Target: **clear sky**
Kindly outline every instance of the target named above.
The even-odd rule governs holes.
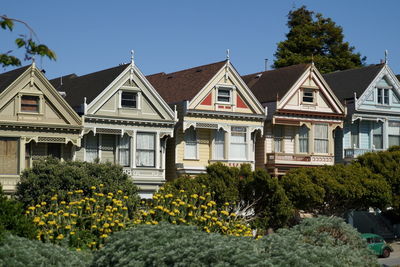
[[[51,0],[29,1],[23,0],[13,1],[9,0],[2,3],[1,13],[27,22],[36,32],[41,42],[46,44],[57,53],[57,61],[37,60],[37,64],[45,69],[48,79],[72,73],[80,75],[112,67],[130,61],[130,50],[135,49],[135,62],[145,75],[160,72],[170,72],[223,60],[228,47],[231,52],[231,61],[242,75],[264,70],[264,59],[268,58],[271,66],[277,43],[285,38],[288,29],[286,25],[288,12],[294,7],[305,5],[310,9],[331,18],[344,29],[345,40],[355,47],[356,51],[367,57],[367,64],[379,63],[384,57],[385,48],[389,51],[389,64],[396,74],[400,73],[400,36],[399,32],[400,20],[400,0],[281,0],[272,1],[202,0],[156,0],[129,1],[125,0],[103,1],[76,0],[62,1]],[[2,53],[14,47],[13,42],[19,32],[28,33],[23,27],[19,26],[11,33],[0,31]]]

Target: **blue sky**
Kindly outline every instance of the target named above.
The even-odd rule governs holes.
[[[171,72],[186,68],[210,63],[225,59],[225,49],[230,48],[232,62],[241,75],[264,70],[264,59],[268,58],[271,66],[277,43],[285,38],[287,31],[287,13],[294,7],[305,5],[311,10],[322,13],[326,17],[330,17],[344,29],[345,39],[363,55],[367,57],[367,64],[379,63],[384,57],[384,49],[389,50],[389,64],[397,75],[400,71],[400,46],[399,21],[400,1],[396,0],[349,0],[295,0],[265,1],[209,0],[193,1],[189,0],[105,1],[57,1],[51,0],[31,1],[20,0],[3,2],[1,13],[27,22],[36,32],[41,42],[46,44],[56,52],[58,58],[55,62],[47,59],[37,60],[37,64],[45,69],[48,79],[72,73],[80,75],[112,67],[130,61],[130,50],[135,49],[135,62],[145,75],[160,72]],[[14,48],[13,41],[19,32],[28,33],[23,27],[17,26],[12,34],[1,30],[2,52]]]

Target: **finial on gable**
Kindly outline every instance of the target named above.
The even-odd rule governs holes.
[[[229,61],[230,59],[230,51],[228,48],[226,51],[226,60]]]
[[[386,48],[385,53],[385,59],[384,63],[387,64],[388,64],[388,51]]]
[[[135,54],[134,50],[131,50],[131,64],[134,65],[134,52]]]

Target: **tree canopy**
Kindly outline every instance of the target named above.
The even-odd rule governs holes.
[[[15,23],[19,23],[25,26],[29,30],[29,35],[20,34],[18,38],[15,39],[15,43],[18,48],[25,48],[25,54],[24,59],[29,60],[36,55],[49,57],[49,59],[56,60],[56,53],[43,44],[37,43],[38,39],[34,31],[26,22],[16,19],[12,18],[2,15],[0,18],[0,26],[3,30],[7,30],[11,31],[14,29]],[[11,54],[13,50],[2,53],[0,51],[0,63],[3,67],[10,66],[21,66],[21,60],[17,57]]]
[[[335,71],[355,68],[364,65],[366,57],[361,57],[360,53],[354,53],[355,48],[348,43],[344,41],[343,28],[339,26],[330,18],[326,18],[320,13],[316,13],[307,9],[304,5],[298,9],[290,11],[288,15],[288,23],[289,31],[286,35],[287,39],[278,43],[277,50],[274,55],[276,58],[273,65],[274,68],[278,68],[303,63],[310,63],[313,61],[318,69],[323,73],[327,73]]]

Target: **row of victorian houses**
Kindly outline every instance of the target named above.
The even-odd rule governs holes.
[[[209,164],[220,161],[232,167],[247,163],[254,168],[265,168],[274,176],[282,175],[291,168],[329,165],[350,160],[365,152],[383,150],[394,145],[400,145],[400,82],[386,63],[322,75],[313,64],[302,64],[241,76],[233,66],[229,59],[172,73],[160,73],[144,76],[131,58],[131,63],[81,76],[73,74],[57,78],[49,81],[34,64],[0,74],[0,181],[5,192],[14,192],[21,171],[32,166],[33,161],[49,156],[70,160],[110,162],[120,165],[139,187],[142,196],[147,197],[166,181],[184,174],[193,175],[204,172]]]

